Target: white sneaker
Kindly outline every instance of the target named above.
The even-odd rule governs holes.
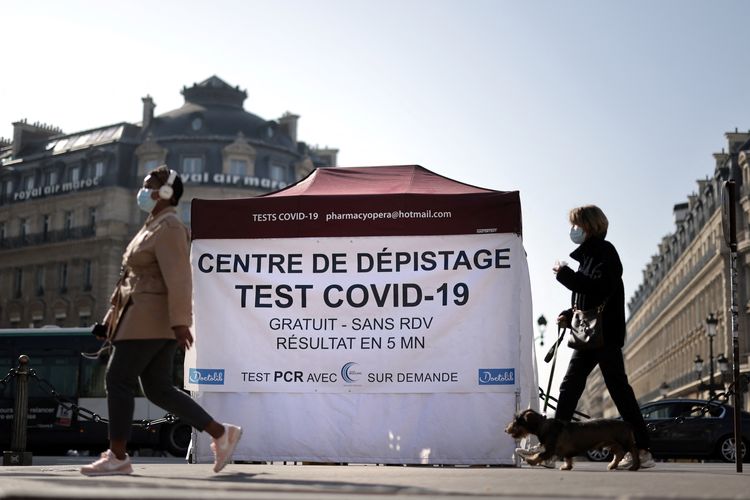
[[[215,473],[220,472],[231,459],[233,453],[242,435],[242,428],[233,424],[223,424],[225,431],[221,438],[212,440],[210,447],[214,453],[215,457],[214,467],[213,469]]]
[[[81,467],[80,472],[85,475],[90,476],[121,475],[127,475],[132,474],[133,470],[128,454],[123,461],[118,459],[110,449],[101,454],[100,459],[88,465]]]
[[[655,467],[655,462],[650,452],[646,450],[639,450],[640,468],[651,468]],[[633,459],[632,454],[629,452],[625,454],[623,459],[618,466],[618,469],[629,469],[633,464]]]

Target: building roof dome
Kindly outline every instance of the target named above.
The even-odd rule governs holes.
[[[289,137],[276,133],[279,125],[274,121],[268,121],[243,109],[243,103],[247,96],[246,91],[233,87],[215,75],[190,87],[183,87],[181,92],[185,99],[185,103],[181,107],[156,116],[149,124],[145,132],[149,133],[156,139],[165,138],[191,137],[189,138],[212,136],[236,137],[240,133],[248,139],[260,140],[289,148],[295,148]]]

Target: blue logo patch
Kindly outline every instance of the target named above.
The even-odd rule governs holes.
[[[478,369],[478,385],[511,385],[515,384],[515,368],[487,368],[487,369]]]
[[[193,384],[212,385],[224,385],[224,369],[211,369],[189,368],[189,382]]]

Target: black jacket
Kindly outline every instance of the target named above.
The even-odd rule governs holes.
[[[556,279],[572,292],[571,305],[582,310],[594,309],[606,301],[602,317],[605,341],[606,345],[623,347],[625,338],[624,288],[622,278],[623,268],[617,251],[611,243],[601,238],[590,237],[569,255],[580,264],[577,273],[567,266],[559,269]],[[563,313],[572,314],[569,310]]]

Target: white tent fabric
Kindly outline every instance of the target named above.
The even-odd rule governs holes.
[[[392,204],[402,211],[444,204],[453,220],[372,221],[366,224],[278,226],[225,226],[211,221],[259,220],[266,217],[282,220],[291,205],[307,204],[294,213],[316,214],[316,220],[336,218],[316,206],[338,207],[326,193],[295,195],[303,184],[307,190],[315,183],[308,179],[288,189],[291,196],[281,206],[271,197],[242,200],[193,201],[193,264],[196,344],[185,359],[185,379],[195,398],[218,420],[243,425],[245,432],[234,456],[235,460],[418,464],[514,464],[513,450],[516,444],[503,430],[519,409],[538,406],[536,369],[533,350],[533,323],[528,268],[520,237],[520,208],[515,195],[469,187],[424,171],[410,169],[411,178],[423,176],[430,196],[394,197]],[[431,321],[420,333],[424,343],[405,350],[392,349],[287,350],[289,336],[314,336],[314,332],[282,331],[270,325],[283,316],[293,326],[302,317],[334,318],[338,321],[327,337],[355,338],[354,325],[359,317],[381,317],[380,329],[367,330],[372,337],[394,338],[399,316],[406,312]],[[406,264],[395,272],[391,261],[383,260],[382,273],[358,273],[354,263],[373,256],[383,248],[404,261],[426,255],[426,266]],[[247,270],[231,266],[231,255],[248,255],[260,252],[297,265],[282,272],[280,266]],[[376,295],[406,283],[419,299],[394,298],[392,302],[363,299],[364,282]],[[195,432],[191,452],[195,462],[211,462],[210,436]],[[315,272],[315,255],[339,260],[342,273]],[[389,192],[376,199],[383,207],[358,208],[360,214],[392,214]],[[445,380],[408,381],[403,374],[427,374],[450,373]],[[335,172],[351,184],[346,194],[357,190],[358,169],[347,169],[355,172]],[[380,172],[362,168],[371,190]],[[429,264],[431,253],[444,255],[444,266]],[[389,167],[390,180],[403,178],[401,167]],[[391,374],[390,384],[378,379],[373,374]],[[341,304],[324,296],[332,289]],[[289,292],[305,288],[304,297]],[[328,374],[326,381],[317,378],[317,374]],[[394,318],[390,325],[381,318]],[[346,371],[352,365],[361,371]]]

